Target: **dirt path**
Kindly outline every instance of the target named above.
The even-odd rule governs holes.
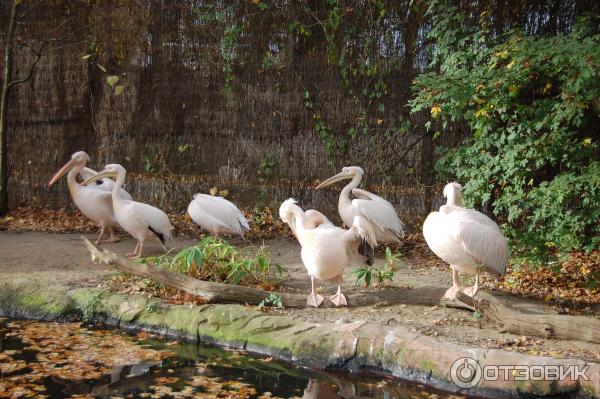
[[[320,323],[331,322],[347,322],[360,320],[380,323],[384,325],[401,325],[412,331],[428,335],[444,341],[467,344],[482,347],[512,350],[537,355],[568,357],[572,356],[600,361],[600,345],[573,341],[561,341],[537,338],[522,337],[500,332],[488,322],[467,311],[443,307],[395,305],[382,307],[311,309],[286,309],[273,311],[296,318]],[[109,267],[92,263],[89,254],[80,239],[81,234],[51,234],[31,232],[0,232],[0,281],[19,281],[34,280],[49,284],[71,288],[96,286],[106,277],[115,272]],[[300,249],[297,243],[287,238],[279,238],[265,242],[275,262],[282,264],[286,268],[285,285],[291,290],[308,294],[310,283],[300,259]],[[440,263],[440,268],[419,266],[418,259],[408,259],[402,268],[397,272],[391,285],[416,288],[423,287],[436,287],[445,288],[451,285],[451,277],[447,268]],[[105,245],[117,253],[127,253],[135,246],[135,240],[125,237],[121,242]],[[377,292],[378,288],[353,288],[354,278],[351,267],[345,271],[344,291],[358,290]],[[194,240],[176,239],[172,245],[177,249],[194,244]],[[335,287],[319,283],[319,290],[326,296],[335,293]],[[148,245],[147,255],[161,253],[159,244],[152,243]],[[382,265],[385,259],[377,259],[376,266]],[[96,239],[93,234],[85,234],[89,239]]]
[[[80,240],[81,234],[52,234],[33,232],[0,232],[0,280],[12,281],[34,280],[67,287],[96,286],[102,277],[113,272],[109,266],[92,263],[89,253]],[[130,238],[125,238],[118,243],[106,244],[110,249],[120,253],[131,252],[136,242]],[[192,244],[192,240],[177,240],[173,243],[177,249]],[[161,252],[162,250],[158,244],[148,244],[148,254]],[[96,235],[90,234],[83,234],[90,239],[96,240]]]

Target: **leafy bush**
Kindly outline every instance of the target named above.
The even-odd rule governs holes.
[[[370,270],[362,267],[357,269],[352,272],[355,276],[354,286],[357,287],[361,284],[359,283],[364,280],[365,287],[369,287],[374,276],[379,286],[383,286],[386,282],[390,282],[393,280],[395,273],[398,269],[398,266],[401,262],[401,253],[393,254],[390,248],[386,246],[386,266]]]
[[[600,37],[597,33],[598,16],[578,19],[570,33],[543,37],[528,36],[516,30],[499,35],[488,30],[489,16],[484,13],[475,24],[465,22],[468,17],[445,1],[432,1],[428,12],[432,19],[431,37],[434,41],[432,71],[418,76],[414,81],[415,97],[410,103],[412,111],[428,110],[432,117],[427,126],[438,135],[450,130],[463,129],[469,133],[460,146],[454,149],[438,148],[441,157],[435,166],[441,178],[455,178],[464,183],[466,204],[477,208],[488,207],[502,223],[517,259],[539,263],[547,261],[549,256],[579,250],[590,252],[600,247],[600,172],[598,136],[600,116]]]
[[[272,263],[270,254],[265,247],[261,247],[257,252],[251,248],[239,249],[222,239],[213,237],[206,237],[195,245],[185,248],[174,256],[165,255],[155,258],[146,258],[146,261],[152,262],[175,271],[206,281],[227,282],[235,284],[258,285],[271,285],[274,279],[282,274],[285,270],[281,265]]]

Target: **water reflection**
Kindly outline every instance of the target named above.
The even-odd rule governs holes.
[[[287,398],[378,398],[394,398],[449,397],[419,385],[371,376],[319,372],[296,367],[266,357],[252,356],[242,351],[227,351],[214,347],[191,344],[179,344],[143,333],[131,336],[119,331],[83,328],[78,324],[43,323],[0,319],[0,397],[39,397],[60,398],[73,396],[103,398],[115,397],[150,398]]]

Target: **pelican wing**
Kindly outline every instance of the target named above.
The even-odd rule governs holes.
[[[353,235],[356,240],[361,240],[367,243],[370,247],[375,247],[377,244],[375,232],[373,230],[371,225],[364,217],[360,216],[355,216],[352,227],[349,230]]]
[[[216,197],[211,195],[201,194],[196,194],[192,202],[188,208],[188,212],[195,222],[208,230],[213,230],[218,227],[225,228],[243,236],[243,233],[249,229],[249,224],[247,220],[236,205],[222,197]]]
[[[130,217],[147,226],[163,243],[172,239],[172,227],[168,216],[161,210],[153,206],[144,203],[132,201],[127,209]]]
[[[112,192],[115,183],[112,179],[108,178],[104,178],[96,182],[95,188],[104,191],[108,192]],[[84,167],[79,174],[84,181],[91,177],[99,173],[94,170],[87,167]],[[120,192],[121,198],[128,200],[133,200],[130,194],[121,187]]]
[[[352,193],[357,199],[352,200],[352,205],[369,221],[373,223],[382,230],[389,230],[399,237],[403,236],[404,232],[404,227],[391,203],[381,197],[364,190],[358,189],[353,189]]]
[[[449,231],[457,242],[461,244],[466,254],[477,260],[477,262],[486,267],[486,271],[495,274],[501,274],[505,271],[509,256],[508,244],[498,225],[487,216],[475,210],[466,208],[458,208],[447,215]]]

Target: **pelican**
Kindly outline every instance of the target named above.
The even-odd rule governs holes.
[[[138,240],[138,242],[133,252],[126,255],[132,258],[139,258],[142,256],[145,239],[155,237],[159,239],[164,248],[165,242],[172,239],[172,227],[168,217],[164,212],[157,208],[147,204],[123,198],[120,194],[120,190],[124,182],[126,174],[125,168],[118,164],[107,164],[104,170],[89,178],[82,183],[84,185],[107,177],[111,177],[117,179],[112,191],[112,200],[115,216],[117,221],[121,227]]]
[[[426,219],[423,226],[423,234],[430,249],[439,257],[452,266],[453,286],[445,292],[444,297],[453,300],[462,288],[458,281],[458,272],[475,275],[475,286],[464,289],[465,294],[472,296],[476,294],[480,286],[480,272],[483,270],[493,275],[499,275],[505,272],[509,256],[508,244],[498,225],[487,216],[476,210],[462,207],[462,188],[458,183],[454,182],[446,185],[442,193],[447,199],[447,204],[440,207],[439,212],[431,212]]]
[[[342,180],[351,179],[351,182],[344,187],[340,194],[338,204],[338,210],[342,220],[347,226],[351,226],[356,216],[361,216],[369,223],[376,236],[376,243],[371,246],[371,253],[369,257],[372,264],[372,259],[374,248],[379,242],[388,243],[399,243],[401,238],[404,234],[404,226],[391,203],[384,199],[370,192],[357,188],[361,181],[364,174],[363,169],[357,166],[343,167],[341,172],[319,184],[316,188],[320,189]],[[351,199],[350,193],[357,198]]]
[[[189,205],[187,211],[194,222],[204,229],[209,231],[213,235],[218,236],[221,234],[226,233],[239,236],[244,238],[244,234],[249,228],[249,224],[247,220],[236,206],[236,205],[224,198],[215,196],[197,193],[193,198]]]
[[[120,239],[114,235],[113,226],[117,226],[117,222],[114,214],[112,203],[111,192],[114,186],[114,181],[107,179],[98,180],[96,186],[83,186],[78,183],[76,178],[78,174],[85,179],[94,175],[95,171],[86,167],[87,163],[90,159],[89,155],[82,150],[73,154],[70,161],[65,164],[52,178],[48,184],[48,189],[59,180],[68,171],[67,180],[68,187],[72,198],[79,210],[86,216],[100,226],[100,233],[95,244],[100,244],[106,228],[109,228],[110,238],[104,242],[116,242]],[[120,189],[118,194],[122,197],[131,200],[131,196],[125,190]]]
[[[341,290],[342,274],[349,261],[349,258],[363,240],[367,241],[371,245],[375,245],[375,235],[369,223],[361,216],[356,215],[350,229],[346,230],[335,226],[321,213],[313,210],[304,212],[297,204],[296,200],[290,198],[282,203],[279,209],[280,218],[289,225],[296,236],[301,246],[301,258],[311,280],[311,293],[307,300],[307,306],[319,307],[325,298],[315,292],[315,280],[334,280],[337,284],[337,292],[329,298],[336,306],[347,306],[347,301]]]

